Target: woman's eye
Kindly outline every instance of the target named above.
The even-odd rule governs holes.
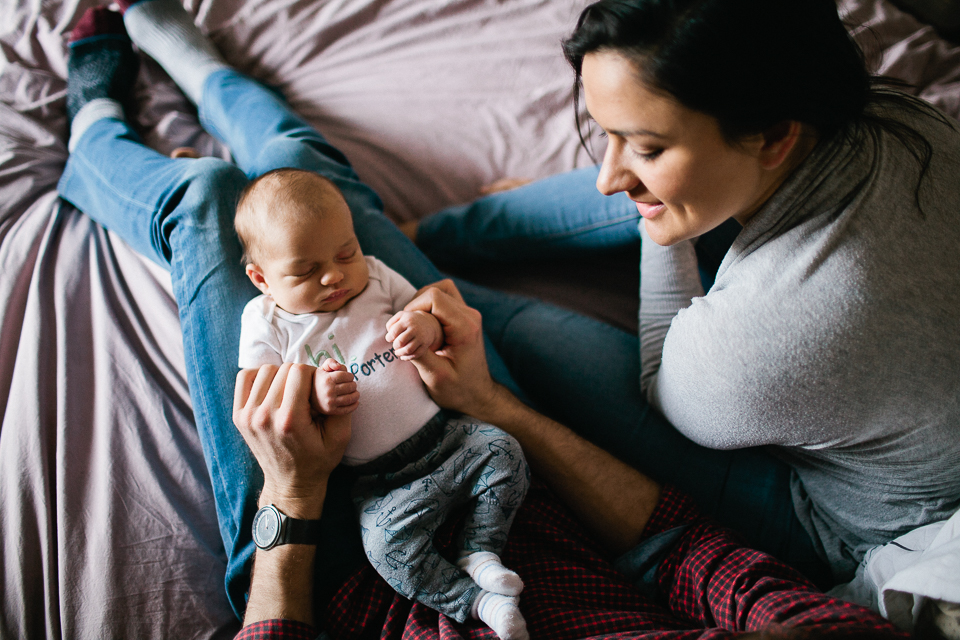
[[[656,150],[642,151],[634,151],[635,154],[645,160],[651,160],[655,159],[661,155],[664,149],[654,149]]]

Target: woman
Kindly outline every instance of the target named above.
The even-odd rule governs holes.
[[[442,262],[514,255],[525,238],[533,255],[635,241],[630,214],[642,218],[639,388],[635,337],[531,302],[482,309],[485,325],[518,382],[542,408],[655,478],[681,485],[722,521],[744,533],[750,542],[793,563],[821,584],[848,579],[867,550],[918,526],[948,517],[960,504],[960,333],[960,227],[955,220],[960,201],[960,133],[942,114],[870,77],[832,2],[741,0],[603,1],[588,7],[564,47],[592,117],[609,137],[602,168],[559,177],[438,214],[419,225],[417,244]],[[713,287],[705,296],[697,268],[697,237],[712,241],[732,219],[743,226],[720,265]],[[626,193],[606,203],[585,191],[592,178],[604,196]]]

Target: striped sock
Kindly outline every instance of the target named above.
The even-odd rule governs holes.
[[[529,640],[529,634],[527,630],[525,621],[519,609],[517,597],[510,597],[482,590],[474,603],[472,610],[472,616],[479,619],[486,624],[503,640]]]
[[[519,595],[523,589],[523,582],[519,575],[503,566],[499,557],[491,552],[475,552],[461,558],[457,563],[482,589],[496,593],[509,596]]]

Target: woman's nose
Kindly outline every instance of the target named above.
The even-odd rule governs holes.
[[[621,192],[628,192],[633,190],[639,185],[640,180],[624,161],[622,145],[615,140],[610,139],[596,183],[597,189],[603,194],[608,196]]]

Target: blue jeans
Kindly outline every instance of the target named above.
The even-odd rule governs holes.
[[[239,243],[232,226],[237,198],[250,179],[275,168],[292,167],[315,171],[333,180],[341,190],[352,212],[356,232],[364,252],[379,258],[419,287],[441,279],[443,274],[383,215],[381,199],[359,179],[343,155],[290,110],[282,98],[253,80],[229,69],[213,73],[205,84],[199,118],[206,129],[230,146],[236,165],[217,159],[171,159],[145,147],[126,122],[108,118],[98,121],[85,132],[68,161],[58,188],[61,196],[101,224],[119,234],[132,248],[170,270],[182,329],[187,374],[195,418],[211,480],[218,520],[227,558],[226,587],[233,608],[242,618],[249,581],[249,563],[255,552],[250,533],[263,473],[232,422],[232,403],[237,366],[241,310],[247,301],[259,293],[243,273]],[[318,597],[338,585],[344,575],[364,559],[349,491],[350,475],[340,470],[332,476],[324,511],[324,531],[318,553]],[[497,379],[515,388],[502,361],[490,351],[490,369]]]
[[[466,301],[482,310],[485,329],[519,385],[539,409],[658,481],[670,483],[688,492],[708,515],[743,535],[750,546],[771,553],[797,568],[821,586],[833,582],[827,563],[818,556],[810,538],[796,517],[790,488],[791,468],[766,449],[714,450],[699,446],[682,435],[646,402],[640,391],[639,337],[585,316],[523,297],[501,295],[494,306],[485,306],[482,289],[463,285]],[[422,220],[418,230],[418,245],[442,266],[474,266],[477,260],[508,262],[609,250],[639,242],[637,207],[622,193],[608,198],[596,190],[597,167],[554,176],[512,191],[491,195],[466,205],[446,209]],[[740,229],[732,220],[698,239],[697,252],[705,288],[709,289],[724,254]]]

